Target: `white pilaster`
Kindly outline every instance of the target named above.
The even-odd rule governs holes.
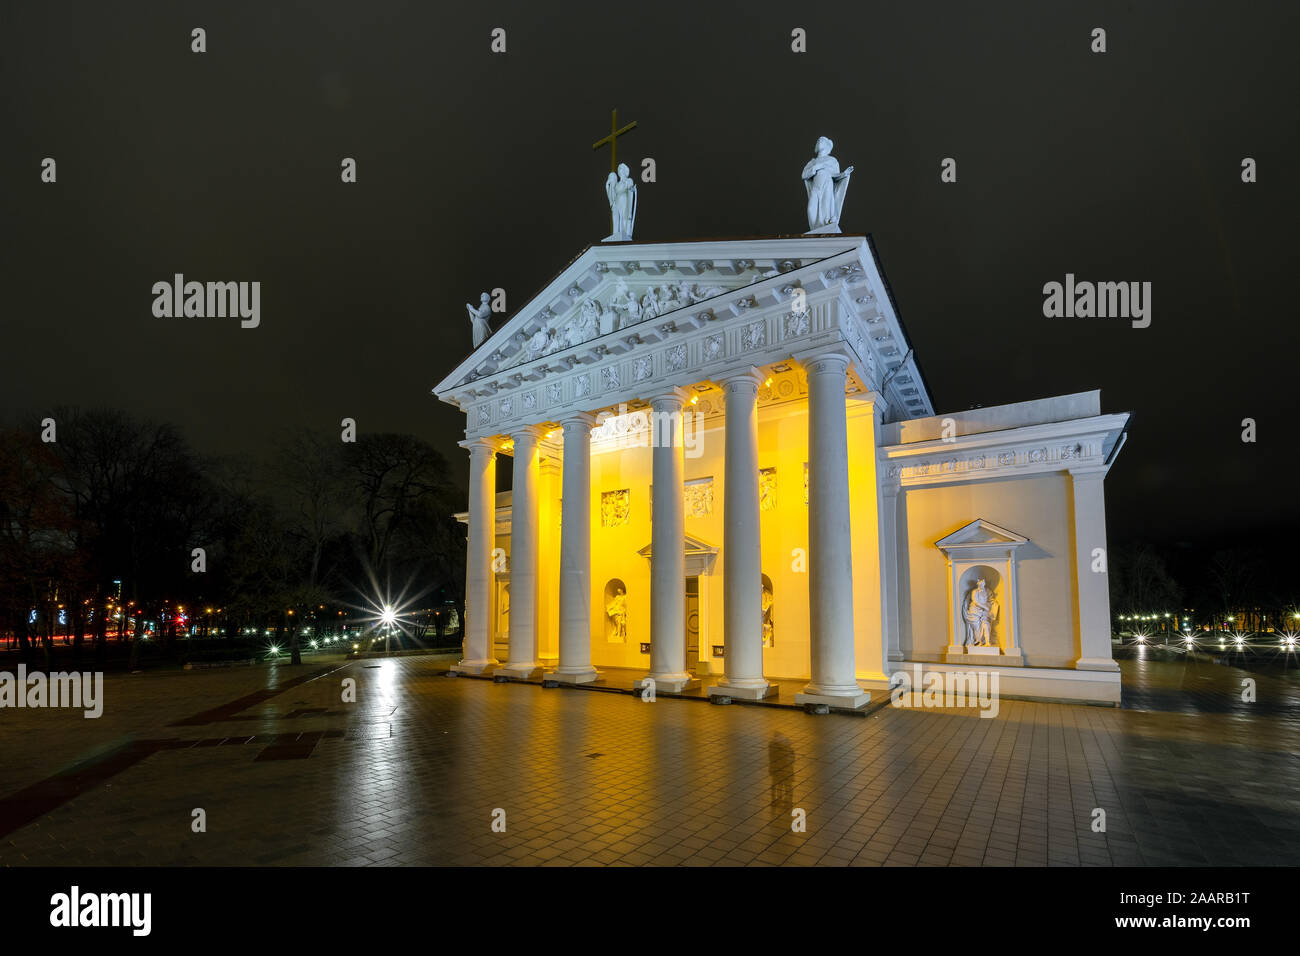
[[[511,543],[511,571],[508,662],[497,671],[513,677],[529,678],[537,676],[542,668],[537,657],[537,600],[539,544],[538,525],[538,444],[543,433],[542,426],[532,425],[518,429],[511,434],[514,444]]]
[[[724,677],[707,691],[709,695],[761,699],[777,692],[763,677],[762,632],[762,583],[756,394],[764,378],[753,367],[721,381],[725,396],[725,436],[723,550]]]
[[[492,555],[495,545],[495,504],[497,439],[481,438],[459,443],[470,452],[466,584],[463,659],[450,670],[457,673],[483,674],[499,663],[492,654]]]
[[[685,670],[685,558],[683,410],[687,393],[678,387],[652,398],[652,477],[653,485],[650,617],[651,629],[650,675],[659,691],[679,692],[693,683],[695,678]]]
[[[1112,656],[1108,573],[1093,569],[1108,567],[1103,482],[1106,471],[1104,467],[1074,469],[1070,470],[1073,498],[1075,561],[1079,619],[1078,624],[1078,644],[1079,656],[1075,664],[1076,669],[1116,671],[1118,667]],[[1101,552],[1101,559],[1094,553],[1098,548]]]
[[[854,708],[868,703],[869,695],[856,684],[853,608],[853,583],[847,438],[846,393],[847,356],[830,352],[811,359],[806,364],[809,392],[809,567],[811,681],[796,697],[796,703],[826,703],[832,706]]]
[[[591,431],[595,416],[587,413],[579,413],[562,420],[564,447],[563,453],[559,615],[559,661],[555,671],[544,674],[545,678],[572,683],[584,683],[596,680],[599,674],[591,664]]]
[[[877,470],[880,516],[880,554],[882,598],[882,666],[886,675],[891,674],[903,659],[900,646],[898,566],[899,559],[898,530],[899,485],[881,475],[887,463],[878,460]]]

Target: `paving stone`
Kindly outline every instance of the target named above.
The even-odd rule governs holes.
[[[666,698],[647,708],[630,695],[440,678],[446,659],[409,657],[339,665],[108,675],[102,719],[56,710],[9,710],[0,726],[0,864],[9,865],[812,865],[1300,865],[1300,821],[1293,813],[1300,775],[1293,742],[1300,727],[1300,682],[1292,675],[1256,674],[1259,706],[1239,700],[1242,671],[1211,665],[1122,661],[1125,706],[1117,709],[1004,700],[993,720],[972,711],[908,711],[885,707],[868,717],[810,718],[794,708],[720,707]],[[770,764],[768,742],[779,734],[794,748],[794,761]],[[357,679],[357,705],[339,702],[343,677]],[[192,833],[191,812],[201,806],[207,812],[207,832]],[[790,831],[795,808],[806,811],[807,833]],[[1095,809],[1106,810],[1106,831],[1092,832]],[[506,832],[490,829],[497,809],[505,810]]]

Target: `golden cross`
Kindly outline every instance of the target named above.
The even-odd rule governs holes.
[[[617,126],[617,109],[612,110],[611,123],[611,134],[593,144],[593,149],[598,149],[606,143],[611,144],[611,172],[617,172],[616,149],[616,140],[618,136],[625,134],[638,125],[635,120],[619,130]]]

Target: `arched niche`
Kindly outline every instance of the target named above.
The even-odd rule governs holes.
[[[763,647],[774,647],[774,623],[775,599],[773,582],[768,575],[764,574],[760,577],[762,581],[762,613]]]
[[[952,662],[980,659],[1000,665],[1020,665],[1024,661],[1019,645],[1019,624],[1017,582],[1017,550],[1029,542],[1025,537],[982,519],[977,519],[935,543],[947,558],[949,590],[949,628],[945,661]],[[981,580],[985,583],[982,592],[979,585]]]
[[[958,582],[959,612],[963,624],[962,645],[967,646],[986,643],[992,646],[999,646],[999,631],[1004,628],[1003,610],[1006,605],[1006,596],[1002,584],[1002,576],[994,567],[983,564],[975,564],[963,571]]]
[[[627,639],[627,587],[621,579],[613,578],[608,581],[605,587],[602,607],[604,615],[606,640],[611,643],[625,643]]]

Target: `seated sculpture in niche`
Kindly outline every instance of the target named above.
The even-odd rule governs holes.
[[[965,599],[963,609],[963,618],[965,622],[965,636],[964,645],[991,647],[995,641],[993,628],[999,614],[999,606],[993,592],[988,589],[985,578],[980,578]]]

